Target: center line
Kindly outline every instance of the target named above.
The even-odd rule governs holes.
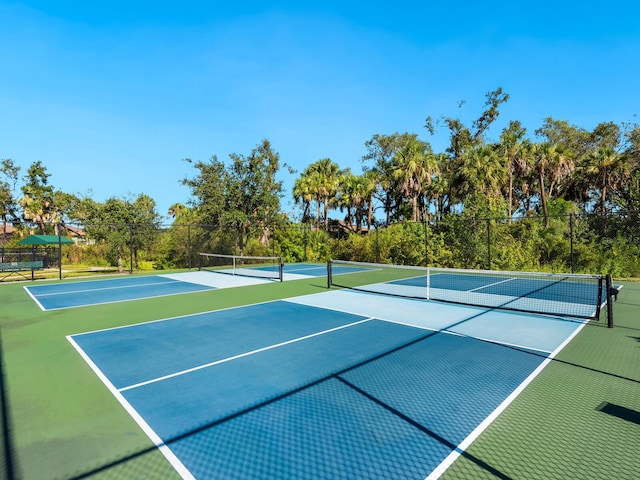
[[[119,392],[123,392],[143,386],[161,381],[217,365],[241,358],[258,353],[290,344],[317,336],[347,328],[366,322],[373,320],[373,316],[359,321],[312,334],[265,347],[248,352],[194,367],[146,381],[118,389]]]
[[[472,292],[486,288],[497,285],[503,283],[516,280],[516,278],[509,278],[503,280],[478,287],[474,289],[468,290],[468,292]]]

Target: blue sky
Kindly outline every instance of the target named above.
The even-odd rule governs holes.
[[[455,116],[469,123],[481,113],[486,93],[500,87],[511,96],[489,137],[495,140],[508,120],[520,120],[531,135],[549,115],[589,130],[602,121],[639,122],[640,103],[640,4],[636,1],[496,1],[472,2],[386,1],[261,2],[80,0],[22,1],[0,0],[0,158],[11,158],[25,170],[36,160],[44,162],[54,188],[103,201],[110,197],[129,198],[144,193],[154,198],[162,216],[172,203],[189,201],[189,192],[179,181],[197,171],[182,159],[205,160],[214,155],[225,162],[231,152],[246,155],[266,137],[285,163],[297,170],[298,174],[280,173],[286,189],[282,210],[295,212],[290,192],[293,179],[310,163],[326,157],[360,174],[366,141],[376,134],[411,132],[430,142],[436,152],[447,148],[447,132],[439,129],[433,137],[424,129],[425,117]]]

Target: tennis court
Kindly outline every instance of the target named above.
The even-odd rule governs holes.
[[[28,294],[43,311],[112,303],[204,291],[216,289],[239,287],[272,282],[271,276],[264,276],[264,272],[271,272],[274,268],[268,265],[259,267],[245,268],[228,275],[226,270],[206,271],[193,271],[180,273],[149,275],[140,277],[124,276],[108,279],[78,281],[23,287]],[[305,263],[284,265],[284,280],[297,280],[326,275],[326,265]],[[339,273],[350,273],[360,269],[345,266]]]
[[[636,294],[626,285],[615,312],[622,312],[620,328],[609,329],[596,319],[529,313],[488,306],[472,306],[461,303],[487,290],[480,298],[493,301],[518,294],[540,309],[571,299],[550,300],[535,293],[565,286],[568,295],[583,281],[597,297],[601,278],[520,276],[516,274],[440,271],[356,264],[329,271],[328,265],[298,264],[284,267],[300,281],[259,280],[243,286],[249,277],[198,271],[168,274],[218,278],[225,285],[181,294],[167,293],[160,282],[143,301],[119,301],[42,312],[20,284],[4,286],[5,339],[19,464],[25,478],[356,478],[528,478],[532,472],[543,478],[637,478],[640,467],[636,460],[638,403]],[[98,280],[28,284],[34,286],[109,285]],[[110,277],[140,281],[163,275]],[[519,285],[512,291],[490,291],[497,285]],[[592,309],[599,299],[577,301]],[[451,299],[433,300],[447,293]]]
[[[437,478],[585,324],[555,316],[530,314],[333,289],[322,293],[68,336],[71,343],[183,478]]]

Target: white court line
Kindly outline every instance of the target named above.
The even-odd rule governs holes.
[[[39,307],[42,311],[46,311],[46,310],[42,304],[39,301],[30,291],[27,286],[23,286],[24,289],[31,298]]]
[[[297,271],[321,270],[326,271],[327,267],[322,265],[310,267],[288,268],[287,268],[285,264],[285,269],[284,273],[293,273]]]
[[[201,290],[181,292],[174,292],[165,294],[157,295],[140,296],[138,297],[127,299],[120,299],[101,302],[84,303],[82,304],[58,307],[50,308],[44,310],[46,311],[51,311],[85,307],[89,307],[108,304],[119,303],[143,300],[179,295],[200,293],[205,292],[209,292],[215,289],[215,287],[209,287],[211,288]]]
[[[276,344],[222,359],[195,367],[187,369],[136,384],[121,388],[117,391],[122,392],[126,391],[172,378],[221,364],[259,353],[280,347],[297,342],[343,329],[348,328],[374,319],[371,317],[359,321],[326,330]]]
[[[157,286],[171,284],[181,282],[174,280],[168,282],[152,283],[144,283],[132,285],[122,285],[109,287],[105,287],[92,289],[85,289],[60,292],[44,293],[37,296],[41,297],[45,297],[61,295],[73,295],[78,293],[97,292],[120,289],[126,289],[138,287]]]
[[[545,359],[541,363],[504,401],[461,442],[426,478],[425,480],[437,480],[458,458],[489,426],[515,399],[541,372],[553,359],[587,324],[586,320],[560,345]]]
[[[516,280],[516,278],[510,278],[503,280],[486,285],[481,286],[474,289],[468,290],[466,291],[468,292],[472,292],[486,288],[493,286],[511,281]]]
[[[270,300],[246,305],[241,305],[206,311],[158,319],[123,325],[88,331],[72,334],[74,336],[87,335],[114,330],[130,328],[154,323],[186,318],[194,316],[206,315],[223,311],[243,308],[249,306],[260,305],[278,302],[279,300]]]
[[[142,417],[113,385],[106,376],[83,350],[74,340],[71,336],[66,336],[67,339],[94,372],[135,421],[174,468],[183,480],[195,480],[195,478],[191,473],[172,451]]]

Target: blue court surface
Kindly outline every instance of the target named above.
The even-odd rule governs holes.
[[[167,276],[152,275],[148,276],[132,276],[86,281],[77,281],[24,287],[27,292],[42,310],[51,310],[125,301],[208,290],[216,287],[209,285],[178,280]]]
[[[595,276],[589,276],[550,274],[524,274],[504,272],[453,271],[449,273],[418,274],[405,278],[361,285],[343,285],[338,278],[332,281],[333,286],[352,288],[357,290],[416,298],[419,298],[486,307],[580,318],[599,318],[599,312],[606,304],[606,282]],[[612,288],[619,290],[622,286],[618,285]]]
[[[569,281],[561,282],[556,280],[534,279],[529,278],[525,279],[506,276],[494,276],[488,277],[480,275],[460,275],[441,273],[432,275],[430,279],[430,288],[449,290],[475,292],[480,291],[484,294],[502,296],[523,297],[562,302],[593,304],[593,299],[598,298],[598,283],[582,283]],[[418,276],[391,282],[392,284],[414,286],[426,286],[426,276]]]
[[[344,478],[423,479],[440,475],[584,324],[556,317],[529,315],[344,291],[329,292],[69,336],[71,343],[183,478]]]
[[[67,282],[24,287],[26,291],[42,310],[51,310],[134,300],[170,295],[274,282],[270,279],[240,275],[228,275],[207,271],[193,271],[181,273],[141,276],[122,276],[117,278]],[[326,275],[327,269],[325,264],[289,264],[284,267],[284,280],[295,280]],[[347,273],[363,270],[351,267],[340,267],[339,273]],[[267,270],[271,267],[261,267]]]

